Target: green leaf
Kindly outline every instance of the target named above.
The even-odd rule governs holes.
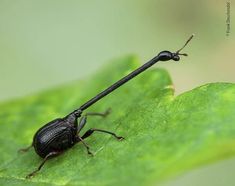
[[[0,121],[0,146],[1,150],[0,163],[0,185],[22,185],[26,184],[37,185],[151,185],[201,165],[227,158],[235,154],[235,85],[227,83],[216,83],[204,85],[174,98],[171,79],[165,70],[152,68],[120,88],[91,107],[88,111],[102,112],[111,106],[112,112],[107,118],[89,117],[88,122],[83,132],[92,127],[113,131],[117,134],[125,137],[124,141],[118,141],[109,135],[96,133],[86,140],[94,153],[94,157],[88,156],[85,147],[80,143],[59,156],[49,160],[38,174],[30,180],[25,179],[26,175],[36,169],[42,160],[32,149],[28,153],[18,154],[17,150],[31,143],[34,134],[40,126],[57,117],[63,117],[108,86],[140,65],[135,57],[130,56],[113,62],[91,78],[83,81],[75,82],[69,85],[44,92],[40,94],[1,104]]]

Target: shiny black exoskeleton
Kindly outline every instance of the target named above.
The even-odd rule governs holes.
[[[76,135],[78,126],[77,122],[77,118],[74,114],[70,114],[64,118],[59,118],[52,121],[47,124],[39,129],[34,136],[33,141],[33,146],[37,154],[43,158],[47,157],[45,156],[47,155],[53,151],[57,152],[61,152],[71,147],[76,143],[80,141]]]
[[[92,154],[90,151],[89,146],[85,143],[84,139],[85,139],[95,132],[100,132],[109,134],[120,140],[125,139],[122,137],[118,137],[115,133],[111,132],[101,129],[96,129],[92,128],[88,130],[81,136],[80,133],[86,123],[87,117],[93,115],[105,117],[109,114],[109,109],[104,113],[87,113],[82,115],[83,111],[119,87],[133,78],[153,65],[159,61],[167,61],[171,60],[178,61],[180,60],[180,55],[188,56],[184,54],[179,53],[187,44],[193,37],[193,34],[181,49],[176,52],[164,51],[160,52],[157,56],[152,59],[126,76],[122,78],[118,81],[88,101],[84,104],[78,109],[69,114],[63,118],[59,118],[52,121],[41,127],[35,134],[33,140],[32,145],[27,148],[19,150],[22,151],[26,151],[33,146],[36,152],[39,156],[43,158],[42,162],[37,169],[28,175],[27,178],[32,176],[41,169],[44,164],[49,158],[60,155],[64,151],[70,148],[76,144],[76,143],[81,142],[86,147],[88,154]],[[78,122],[78,117],[80,119]]]

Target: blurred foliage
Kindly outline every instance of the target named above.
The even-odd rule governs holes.
[[[235,82],[234,70],[235,66],[233,52],[235,48],[235,34],[231,31],[230,37],[226,37],[226,2],[210,0],[179,0],[175,1],[169,0],[101,0],[86,1],[82,0],[71,0],[67,1],[61,0],[20,0],[0,0],[0,72],[1,76],[0,81],[0,99],[10,99],[14,97],[19,97],[71,81],[87,77],[101,67],[103,63],[118,56],[129,54],[137,54],[141,57],[142,61],[146,61],[160,51],[167,50],[174,51],[181,47],[186,38],[195,32],[195,39],[185,51],[191,58],[185,58],[182,64],[168,64],[167,67],[176,86],[176,94],[180,93],[205,83],[222,81]],[[235,17],[235,11],[231,11],[231,17]]]
[[[235,85],[227,83],[216,83],[204,85],[175,97],[172,82],[167,72],[162,69],[155,69],[149,70],[111,94],[93,106],[90,111],[103,111],[112,106],[112,114],[105,119],[89,117],[87,126],[83,131],[93,126],[111,131],[126,138],[123,142],[117,141],[108,135],[96,134],[86,140],[95,156],[90,158],[82,144],[78,144],[60,156],[50,160],[36,176],[30,180],[24,180],[25,176],[33,170],[40,164],[41,160],[32,149],[28,153],[20,154],[15,153],[20,147],[29,145],[36,130],[45,123],[57,117],[65,115],[108,86],[140,65],[136,57],[132,56],[110,62],[109,65],[89,79],[77,82],[32,96],[0,104],[0,128],[1,133],[0,140],[1,153],[0,160],[0,185],[22,185],[26,184],[35,185],[151,185],[159,182],[198,166],[226,158],[235,154],[235,106]]]

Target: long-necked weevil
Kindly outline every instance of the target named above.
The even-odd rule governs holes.
[[[160,52],[159,54],[149,61],[143,65],[121,79],[109,87],[104,90],[100,93],[69,114],[63,118],[58,118],[46,124],[39,129],[34,135],[32,144],[28,147],[20,150],[21,151],[26,151],[33,146],[36,152],[43,160],[36,170],[26,176],[26,178],[29,178],[39,171],[48,159],[60,155],[64,151],[70,148],[76,144],[76,143],[81,142],[86,147],[88,154],[92,154],[90,151],[89,147],[84,140],[88,137],[95,132],[100,132],[109,134],[119,140],[125,139],[122,137],[118,137],[115,133],[100,129],[91,128],[82,135],[80,133],[86,123],[87,116],[94,115],[105,117],[109,112],[108,110],[104,113],[87,113],[82,115],[83,111],[113,91],[133,78],[153,65],[159,61],[167,61],[171,60],[178,61],[180,60],[180,55],[187,56],[187,54],[180,52],[189,42],[193,37],[195,35],[191,35],[182,48],[175,52],[165,51]],[[78,118],[81,120],[78,122]]]

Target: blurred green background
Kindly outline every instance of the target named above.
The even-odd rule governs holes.
[[[76,80],[86,78],[110,60],[129,54],[137,54],[143,63],[164,49],[174,51],[180,48],[191,34],[195,33],[195,38],[184,51],[190,55],[179,63],[173,63],[160,64],[157,66],[167,68],[173,80],[177,94],[181,93],[203,84],[211,82],[235,82],[234,70],[235,66],[233,56],[235,49],[235,36],[232,29],[234,24],[235,13],[231,3],[231,33],[226,37],[226,5],[226,1],[200,0],[196,1],[182,0],[175,1],[165,0],[130,0],[126,1],[102,0],[87,1],[83,0],[70,0],[66,1],[58,0],[0,0],[0,88],[0,100],[4,101],[27,95]],[[235,183],[235,179],[231,173],[235,171],[235,160],[227,160],[220,163],[200,168],[163,184],[167,186],[178,185],[230,185]]]

